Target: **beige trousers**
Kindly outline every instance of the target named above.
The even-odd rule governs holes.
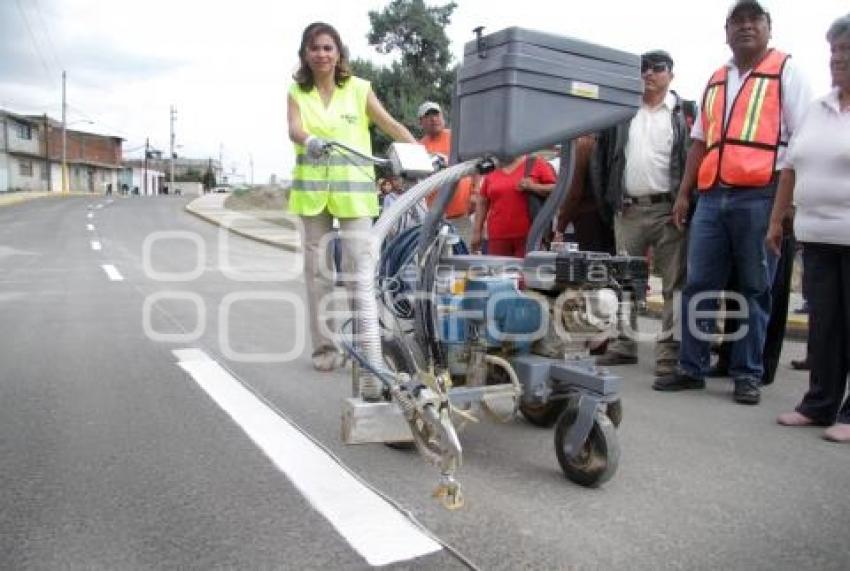
[[[636,256],[645,256],[651,246],[653,253],[653,264],[655,271],[661,274],[663,302],[662,325],[663,331],[656,345],[656,361],[673,361],[678,359],[679,342],[673,337],[678,325],[678,317],[675,305],[675,297],[684,284],[687,248],[686,234],[678,230],[671,222],[672,203],[664,202],[650,205],[630,205],[615,217],[616,252]],[[609,351],[631,356],[637,356],[637,347],[634,340],[625,335],[621,335],[614,344],[609,347]],[[632,331],[637,332],[637,316],[632,310],[629,320]]]
[[[372,226],[371,217],[339,219],[342,251],[342,280],[345,290],[335,292],[336,273],[334,269],[332,239],[336,235],[333,226],[333,216],[325,210],[316,216],[302,216],[303,234],[302,238],[310,333],[312,341],[313,355],[328,350],[339,350],[339,345],[336,341],[339,332],[346,319],[355,315],[356,307],[354,299],[356,271],[368,261],[369,252],[366,238]]]

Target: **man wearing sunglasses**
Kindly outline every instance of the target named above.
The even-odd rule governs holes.
[[[680,347],[672,334],[676,329],[674,301],[683,284],[686,248],[685,232],[672,223],[671,212],[683,175],[689,143],[688,131],[693,118],[693,104],[685,101],[669,88],[673,77],[673,59],[666,51],[656,50],[642,54],[641,67],[644,90],[642,104],[637,113],[630,121],[601,133],[595,158],[600,176],[608,176],[603,185],[604,201],[613,213],[617,252],[643,257],[652,249],[653,265],[662,278],[663,306],[663,331],[656,345],[656,375],[664,375],[674,373]],[[610,345],[606,354],[597,358],[597,364],[608,366],[638,363],[636,338],[637,314],[630,310],[627,323],[622,323],[619,337]]]
[[[673,211],[673,222],[682,229],[689,224],[688,267],[682,302],[682,338],[677,373],[657,378],[652,388],[665,392],[704,388],[709,361],[709,340],[714,330],[713,319],[700,312],[716,309],[717,294],[726,288],[731,271],[735,271],[743,324],[731,350],[729,373],[734,382],[733,398],[737,403],[753,405],[760,401],[760,388],[764,371],[763,352],[771,306],[771,286],[776,266],[776,257],[766,251],[764,242],[777,183],[777,171],[781,168],[787,143],[803,116],[811,98],[809,89],[787,55],[768,46],[771,35],[771,15],[756,0],[738,0],[729,8],[725,25],[727,42],[733,58],[713,73],[704,93],[700,111],[691,134],[694,141],[689,152],[685,172]],[[699,189],[699,197],[692,219],[688,220],[692,188]]]

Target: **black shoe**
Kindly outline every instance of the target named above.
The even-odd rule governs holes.
[[[734,379],[734,390],[733,397],[735,401],[740,404],[755,405],[760,403],[760,390],[757,383],[749,379]]]
[[[706,388],[704,379],[698,379],[682,373],[677,373],[657,378],[651,387],[658,391],[670,391],[697,390]]]
[[[638,363],[638,357],[635,355],[626,355],[614,352],[610,352],[596,357],[596,366],[603,366],[633,365]]]
[[[725,377],[729,377],[729,368],[728,363],[723,362],[722,360],[718,360],[717,364],[709,368],[707,372],[706,371],[706,376],[712,378]]]
[[[799,360],[792,360],[790,363],[791,368],[795,370],[806,370],[804,371],[810,370],[810,366],[807,358]]]

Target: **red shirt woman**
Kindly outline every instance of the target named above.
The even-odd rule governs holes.
[[[526,240],[531,226],[528,205],[528,192],[535,192],[544,196],[553,189],[556,181],[556,175],[553,168],[544,160],[533,157],[522,156],[485,176],[483,180],[476,206],[475,225],[472,241],[472,252],[480,251],[482,230],[486,219],[488,238],[487,254],[494,255],[524,257]],[[535,161],[530,168],[525,165],[528,160]]]

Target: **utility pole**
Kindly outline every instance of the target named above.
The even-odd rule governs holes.
[[[147,196],[147,182],[148,178],[147,173],[148,167],[149,145],[149,138],[146,138],[145,148],[145,152],[143,166],[144,164],[143,171],[143,182],[144,196]]]
[[[66,101],[66,73],[63,69],[62,76],[62,154],[61,158],[62,184],[62,192],[69,192],[68,184],[67,161],[67,145],[66,122],[66,110],[67,106]]]
[[[175,108],[171,105],[170,110],[170,181],[169,188],[172,195],[174,194],[174,169],[175,147],[175,139],[174,124],[177,112]]]
[[[49,148],[49,124],[46,112],[43,116],[44,132],[44,152],[47,186],[47,192],[52,192],[52,178]]]
[[[253,158],[252,154],[249,154],[250,174],[250,183],[253,188],[254,182],[254,167]]]

